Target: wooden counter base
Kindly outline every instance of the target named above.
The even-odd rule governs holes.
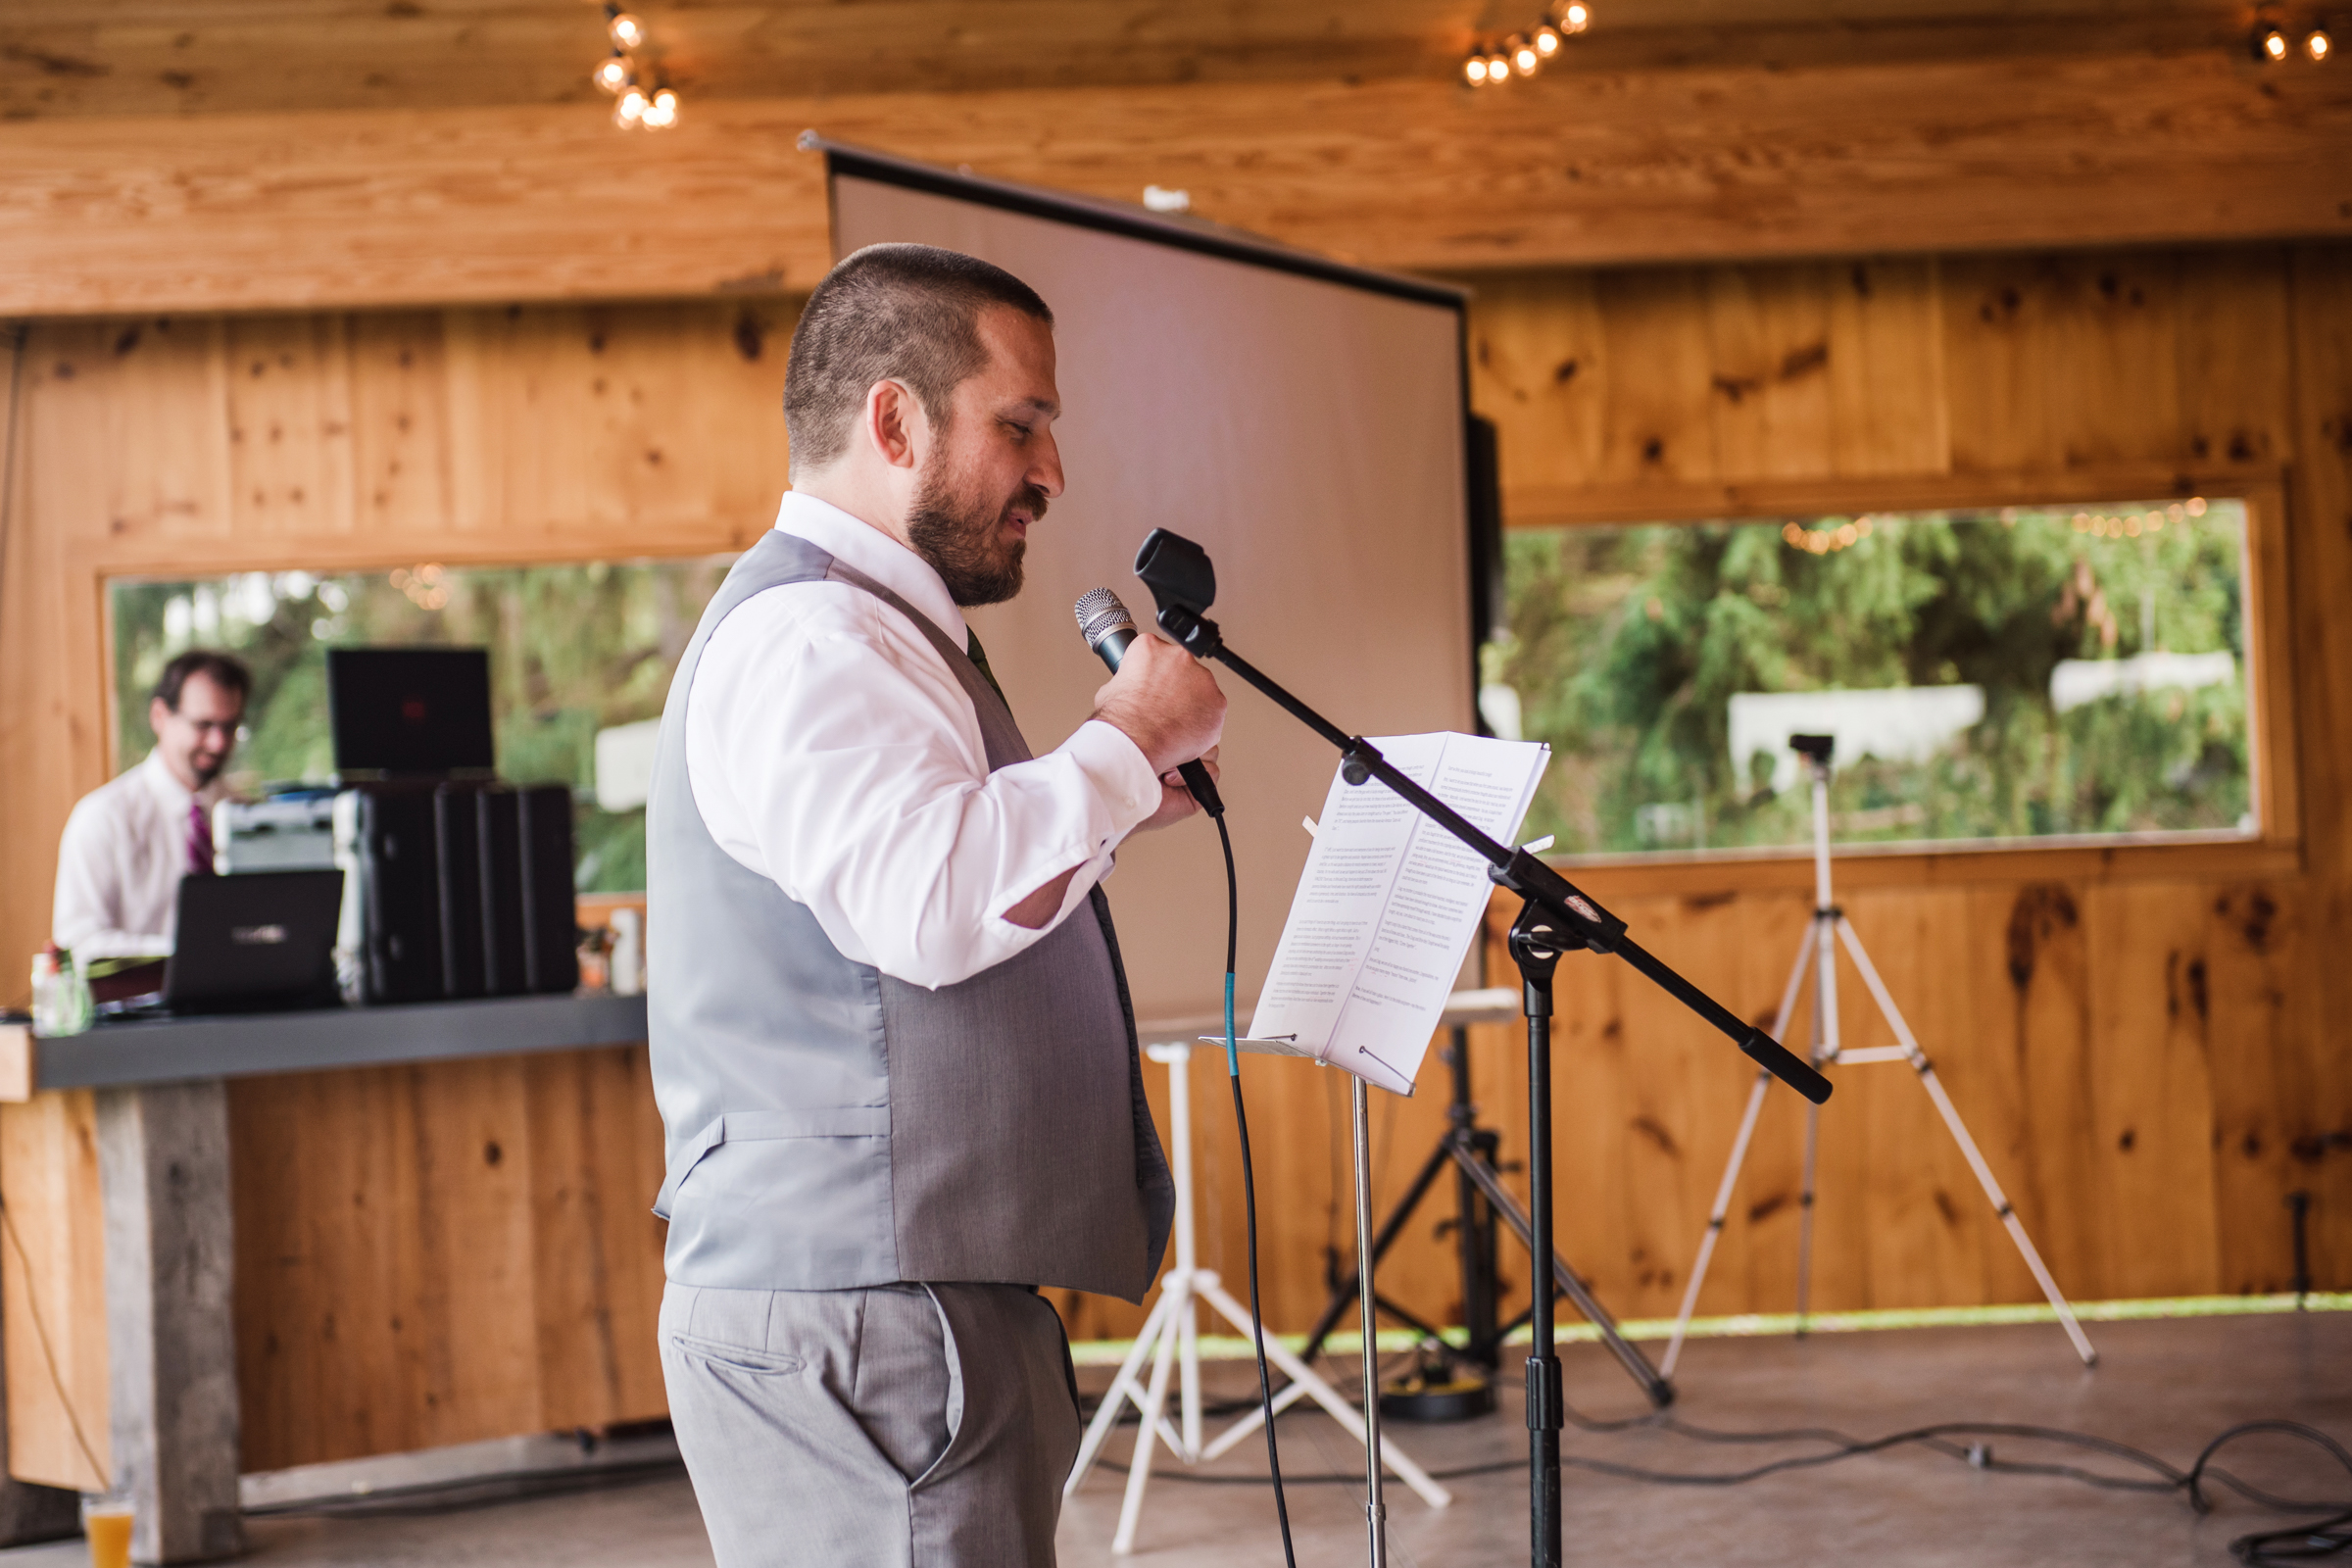
[[[14,1229],[3,1254],[9,1472],[18,1482],[126,1494],[135,1505],[135,1559],[173,1564],[239,1551],[238,1473],[309,1457],[423,1446],[378,1398],[342,1411],[333,1362],[375,1354],[375,1338],[414,1342],[427,1326],[410,1297],[436,1298],[496,1339],[496,1316],[544,1310],[513,1278],[514,1242],[530,1256],[530,1237],[492,1219],[514,1181],[462,1155],[489,1149],[489,1167],[531,1168],[531,1127],[440,1126],[432,1080],[549,1079],[553,1113],[537,1118],[552,1168],[611,1151],[615,1275],[631,1298],[660,1288],[658,1224],[641,1212],[659,1179],[660,1127],[649,1115],[642,1050],[582,1050],[643,1040],[644,999],[562,996],[416,1006],[118,1024],[71,1040],[0,1039],[0,1055],[20,1102],[0,1108],[0,1176]],[[536,1406],[448,1411],[450,1390],[425,1387],[417,1402],[451,1423],[522,1431],[562,1425]],[[551,1221],[552,1250],[595,1252],[600,1268],[560,1317],[609,1318],[602,1250]],[[422,1169],[403,1183],[341,1168],[392,1134]],[[603,1208],[594,1177],[556,1176],[571,1205]],[[590,1115],[603,1099],[626,1101],[638,1115]],[[444,1236],[449,1250],[402,1241],[421,1232]],[[386,1102],[385,1086],[408,1087],[406,1108]]]

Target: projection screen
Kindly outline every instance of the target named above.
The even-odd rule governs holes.
[[[1071,607],[1084,590],[1107,585],[1148,627],[1152,600],[1130,570],[1137,546],[1154,525],[1200,540],[1216,562],[1219,595],[1212,612],[1235,651],[1354,734],[1472,729],[1474,691],[1462,295],[1442,285],[1356,270],[1207,225],[828,146],[835,255],[882,241],[914,241],[952,248],[997,263],[1033,285],[1054,311],[1065,492],[1032,535],[1022,595],[970,615],[1032,749],[1047,752],[1086,718],[1105,671],[1079,637]],[[1337,753],[1224,669],[1218,675],[1230,704],[1222,750],[1223,791],[1240,868],[1242,1024],[1271,957],[1309,842],[1300,819],[1320,809]],[[1222,992],[1225,886],[1214,827],[1199,818],[1126,843],[1108,883],[1138,1016],[1149,1036],[1217,1012]]]

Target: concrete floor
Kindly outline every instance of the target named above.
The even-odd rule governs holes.
[[[1865,1438],[1942,1420],[2026,1421],[2122,1439],[2184,1467],[2208,1438],[2242,1419],[2288,1416],[2352,1441],[2352,1313],[2093,1324],[2102,1364],[2084,1372],[2054,1326],[1917,1330],[1782,1340],[1699,1340],[1686,1349],[1678,1414],[1695,1424],[1737,1430],[1824,1424]],[[1569,1563],[1753,1565],[1870,1564],[1877,1568],[2227,1564],[2231,1537],[2291,1522],[2232,1499],[2200,1521],[2180,1498],[2101,1491],[2067,1480],[1978,1472],[1951,1458],[1910,1448],[1725,1488],[1671,1488],[1570,1470],[1565,1481]],[[611,1489],[418,1518],[258,1518],[251,1560],[280,1568],[563,1564],[567,1568],[651,1568],[710,1562],[688,1483],[673,1475]],[[1433,1470],[1501,1461],[1514,1467],[1454,1482],[1451,1507],[1433,1511],[1400,1486],[1391,1486],[1391,1559],[1397,1564],[1504,1564],[1526,1560],[1525,1430],[1508,1390],[1499,1415],[1460,1426],[1394,1428],[1406,1452]],[[1282,1561],[1268,1491],[1159,1478],[1151,1489],[1134,1562],[1153,1568],[1230,1568]],[[1657,1431],[1596,1436],[1570,1431],[1568,1454],[1679,1472],[1744,1468],[1801,1447],[1711,1445]],[[1364,1561],[1360,1490],[1298,1484],[1289,1492],[1298,1562],[1308,1568]],[[2245,1479],[2297,1496],[2352,1499],[2352,1477],[2277,1439],[2256,1439],[2232,1449],[2227,1463]],[[1096,1471],[1063,1515],[1059,1557],[1068,1568],[1108,1565],[1124,1469]],[[1280,1423],[1285,1465],[1293,1473],[1360,1471],[1360,1455],[1327,1417],[1294,1412]],[[1566,1350],[1569,1401],[1595,1417],[1637,1413],[1635,1390],[1595,1347]],[[78,1541],[0,1552],[0,1568],[64,1568],[88,1561]],[[1995,1457],[2076,1459],[2115,1472],[2113,1464],[1996,1439]],[[1214,1365],[1212,1394],[1242,1395],[1250,1385],[1245,1363]],[[1254,1441],[1211,1469],[1241,1476],[1263,1466]],[[1082,1370],[1091,1389],[1107,1384],[1108,1370]]]

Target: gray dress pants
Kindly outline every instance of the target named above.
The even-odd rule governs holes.
[[[823,1292],[719,1290],[671,1284],[664,1291],[658,1331],[672,1422],[720,1568],[1052,1568],[1060,1492],[1082,1438],[1066,1340],[1053,1305],[1021,1286],[906,1285]]]

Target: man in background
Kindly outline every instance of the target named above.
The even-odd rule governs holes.
[[[251,684],[248,669],[230,655],[191,649],[168,662],[151,697],[149,718],[157,743],[144,761],[78,801],[62,835],[53,907],[52,940],[80,958],[162,955],[171,952],[179,880],[186,874],[211,874],[213,867],[212,808],[227,792],[220,779],[233,752]]]

